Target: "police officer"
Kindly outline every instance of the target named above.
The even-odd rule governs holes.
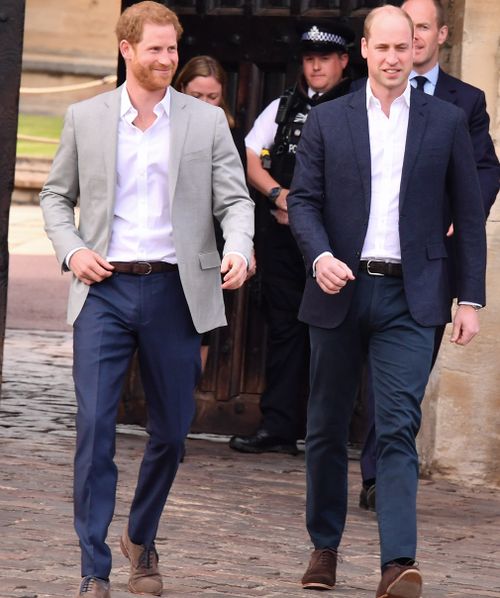
[[[279,452],[297,454],[296,440],[302,432],[301,399],[304,395],[303,382],[306,377],[309,359],[309,346],[307,326],[296,320],[305,283],[305,270],[302,258],[289,229],[286,200],[294,171],[296,149],[309,111],[315,105],[341,96],[349,92],[350,80],[344,77],[344,70],[348,63],[347,47],[354,41],[354,33],[346,26],[329,21],[316,21],[306,25],[301,32],[300,43],[302,69],[295,86],[271,103],[260,115],[245,140],[247,151],[247,174],[249,183],[264,196],[268,209],[268,220],[258,253],[258,263],[262,278],[262,287],[268,331],[268,345],[266,365],[266,387],[260,402],[262,422],[255,434],[248,436],[232,436],[229,447],[242,452]]]

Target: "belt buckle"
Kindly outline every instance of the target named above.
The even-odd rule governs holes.
[[[149,269],[145,272],[140,274],[143,275],[147,275],[151,274],[153,268],[151,263],[146,261],[138,261],[137,263],[138,265],[141,264],[148,266]]]
[[[383,273],[373,272],[370,269],[370,265],[371,263],[377,261],[371,259],[367,261],[366,266],[366,272],[371,276],[379,276],[383,277],[384,275]]]

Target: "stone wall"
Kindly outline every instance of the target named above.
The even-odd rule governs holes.
[[[487,226],[488,245],[487,308],[480,313],[481,333],[467,348],[452,346],[447,341],[450,330],[446,333],[439,359],[429,385],[424,410],[424,423],[419,440],[420,453],[425,470],[470,483],[480,483],[500,487],[500,422],[500,276],[500,203],[496,202],[492,210]],[[452,29],[453,34],[450,52],[451,73],[486,91],[488,109],[491,119],[491,131],[499,154],[500,128],[500,82],[499,71],[500,57],[499,42],[500,2],[496,0],[450,0]],[[463,25],[463,36],[459,33]]]
[[[57,56],[64,60],[70,57],[84,59],[89,63],[98,60],[116,63],[116,41],[111,30],[119,15],[121,4],[120,0],[27,0],[24,48],[25,56],[43,59],[45,54],[49,57]]]
[[[90,82],[105,76],[116,74],[117,54],[117,45],[113,29],[120,13],[121,4],[120,0],[26,0],[25,30],[23,60],[22,87],[32,88],[47,87],[57,87]],[[69,104],[92,96],[99,92],[114,88],[113,84],[107,86],[81,91],[34,95],[21,94],[20,107],[21,112],[49,114],[63,114]]]

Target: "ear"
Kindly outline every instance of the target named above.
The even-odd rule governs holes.
[[[342,67],[342,69],[345,69],[349,61],[349,57],[347,53],[340,55],[340,63]]]
[[[366,38],[363,37],[361,40],[361,54],[364,59],[368,58],[367,57],[367,42]]]
[[[119,44],[119,50],[124,60],[130,59],[133,51],[133,46],[126,40],[121,40]]]
[[[448,36],[448,31],[449,33],[448,27],[447,25],[443,25],[439,30],[438,35],[438,45],[440,46],[444,44]]]

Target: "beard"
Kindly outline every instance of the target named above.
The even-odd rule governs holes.
[[[130,68],[133,75],[141,87],[148,91],[159,91],[167,88],[171,83],[174,75],[177,69],[177,65],[170,65],[166,67],[158,63],[154,63],[150,65],[146,66],[134,61],[130,63]]]

